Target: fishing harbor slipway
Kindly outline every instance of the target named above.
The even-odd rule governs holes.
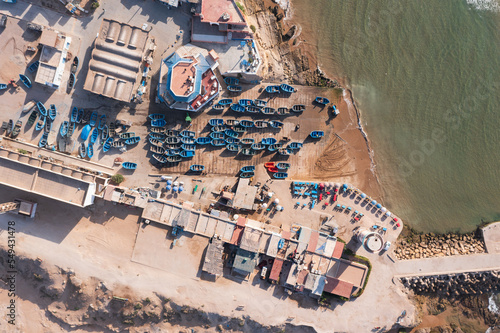
[[[399,278],[500,269],[496,245],[488,245],[486,254],[400,261],[392,254],[404,222],[378,200],[359,174],[360,163],[367,163],[366,145],[358,129],[355,112],[342,100],[342,90],[261,81],[259,71],[266,61],[243,14],[232,0],[204,0],[177,8],[164,6],[157,2],[106,4],[106,13],[60,19],[60,14],[49,10],[38,16],[39,7],[22,1],[0,10],[8,15],[8,24],[0,34],[0,42],[10,54],[1,64],[3,81],[8,82],[0,97],[6,111],[0,115],[3,131],[0,153],[0,199],[7,204],[17,198],[38,204],[34,219],[16,215],[18,231],[26,241],[19,244],[19,252],[61,267],[93,266],[91,276],[147,289],[196,304],[197,297],[210,300],[211,310],[232,313],[241,306],[249,316],[267,324],[307,324],[324,331],[348,331],[368,331],[377,326],[413,326],[417,312]],[[487,244],[498,242],[498,227],[485,230]],[[13,215],[0,215],[3,230]],[[28,26],[28,21],[40,24],[42,30]],[[51,80],[35,79],[42,73]],[[124,176],[124,182],[117,181],[116,174]],[[356,321],[362,312],[364,323]],[[8,234],[0,233],[3,243]]]

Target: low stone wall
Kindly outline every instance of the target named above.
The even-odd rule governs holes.
[[[413,235],[399,242],[395,251],[396,257],[400,260],[420,258],[441,257],[455,255],[464,255],[481,253],[485,253],[485,245],[482,239],[476,236],[474,233],[461,235],[450,234],[442,235],[431,234]]]
[[[424,276],[406,277],[400,278],[401,283],[407,288],[412,290],[417,294],[426,294],[439,295],[448,297],[452,297],[468,295],[478,295],[500,289],[500,271],[486,271],[484,272],[474,272],[454,274],[433,276]]]

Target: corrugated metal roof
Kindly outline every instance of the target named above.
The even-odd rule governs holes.
[[[340,280],[335,278],[327,277],[325,286],[324,287],[324,291],[329,293],[347,298],[350,298],[352,291],[353,288],[353,284],[345,281]]]
[[[270,280],[274,281],[278,281],[282,268],[284,261],[280,259],[275,259],[273,264],[269,278]]]

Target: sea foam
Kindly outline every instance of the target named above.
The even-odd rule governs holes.
[[[466,0],[468,4],[478,10],[483,10],[487,11],[500,12],[500,4],[499,0]]]

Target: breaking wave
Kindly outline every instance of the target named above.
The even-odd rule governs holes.
[[[500,12],[500,2],[497,0],[466,0],[468,4],[478,10]]]

